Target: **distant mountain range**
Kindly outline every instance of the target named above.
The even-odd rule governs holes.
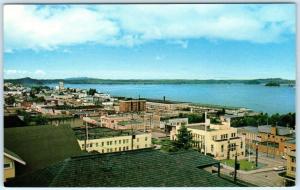
[[[62,81],[66,84],[237,84],[237,83],[253,85],[258,84],[264,84],[272,82],[280,84],[295,85],[295,80],[290,80],[278,78],[257,79],[243,80],[216,80],[212,79],[204,80],[199,80],[177,79],[102,79],[83,77],[74,78],[58,79],[33,79],[29,77],[24,78],[16,79],[5,79],[4,82],[10,82],[15,84],[30,85],[28,86],[37,85],[44,85],[58,83]]]

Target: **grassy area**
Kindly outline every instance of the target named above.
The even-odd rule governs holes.
[[[246,160],[241,160],[239,161],[240,165],[240,169],[246,171],[254,170],[257,169],[255,165],[255,162],[250,162]],[[220,162],[228,166],[233,167],[234,167],[234,160],[230,159],[232,160],[223,160]]]
[[[124,126],[132,124],[135,125],[133,124],[138,124],[143,123],[141,121],[131,120],[133,121],[128,120],[130,121],[122,121],[118,122],[118,124]]]
[[[152,144],[161,145],[161,150],[165,152],[173,152],[177,150],[176,146],[175,148],[171,140],[168,138],[158,139],[154,139],[153,137],[152,142]]]
[[[59,161],[61,161],[72,156],[79,155],[83,153],[80,149],[76,139],[74,133],[71,128],[67,125],[54,126],[48,125],[42,126],[31,126],[12,128],[4,128],[4,147],[17,154],[26,162],[26,166],[24,167],[17,168],[17,172],[21,174],[37,170],[46,167]]]

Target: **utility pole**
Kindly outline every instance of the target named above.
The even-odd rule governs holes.
[[[133,145],[134,140],[133,142],[133,139],[134,135],[133,132],[133,128],[132,124],[133,120],[133,113],[131,113],[131,137],[132,135],[131,142],[131,149],[132,151],[134,146]]]
[[[236,151],[235,157],[234,172],[234,182],[236,182],[237,178],[237,170],[241,169],[240,168],[240,163],[237,162],[237,155],[238,157],[237,152],[237,146],[239,145],[235,145]]]
[[[207,143],[206,139],[207,133],[207,112],[205,112],[205,130],[204,143],[204,154],[207,155],[207,148],[206,143]]]
[[[85,121],[85,130],[86,134],[85,143],[85,151],[87,151],[87,147],[88,135],[88,130],[87,121]],[[87,118],[87,113],[86,116]]]
[[[258,166],[258,144],[256,142],[256,159],[255,157],[256,169]]]

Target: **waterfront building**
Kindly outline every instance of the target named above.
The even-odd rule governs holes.
[[[64,89],[64,84],[62,80],[60,83],[59,81],[59,91],[63,91]]]
[[[119,103],[119,112],[142,112],[146,110],[146,101],[144,100],[120,100]]]
[[[145,113],[141,114],[127,114],[109,115],[105,115],[100,117],[101,125],[101,127],[112,128],[110,129],[119,130],[133,129],[136,130],[148,130],[154,128],[158,128],[160,124],[160,116],[152,113]]]
[[[185,108],[188,108],[188,103],[180,103],[170,102],[168,101],[164,102],[156,101],[158,102],[147,101],[146,103],[146,107],[148,111],[152,110],[159,111],[172,111]]]
[[[10,179],[15,178],[16,174],[16,164],[26,165],[26,163],[21,157],[9,150],[5,148],[4,149],[4,182],[8,181],[6,180],[12,180]]]
[[[111,129],[105,128],[87,128],[89,129],[81,128],[75,128],[73,129],[78,140],[77,140],[81,150],[85,150],[89,152],[94,151],[101,153],[117,152],[140,149],[152,147],[151,140],[151,133],[135,131],[128,130],[124,131],[116,131]]]
[[[191,132],[193,140],[193,147],[198,150],[205,154],[212,155],[215,159],[219,160],[228,159],[234,159],[237,154],[237,159],[243,159],[245,156],[245,138],[237,136],[237,129],[230,126],[230,121],[224,121],[220,124],[211,124],[209,119],[206,119],[204,123],[187,124],[186,127]],[[180,130],[181,125],[177,125],[177,126],[173,128],[170,134],[170,140],[176,140],[176,136],[178,133],[179,128]]]

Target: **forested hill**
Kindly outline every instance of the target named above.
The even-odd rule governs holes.
[[[280,84],[294,85],[296,80],[289,80],[278,78],[259,79],[243,80],[216,80],[212,79],[206,80],[198,80],[176,79],[150,79],[152,80],[144,79],[102,79],[82,77],[78,78],[56,79],[34,79],[27,77],[26,78],[14,79],[6,79],[3,81],[10,82],[15,84],[32,85],[43,85],[57,83],[62,81],[66,84],[235,84],[237,83],[253,85],[258,84],[265,84],[270,82],[274,82]]]

